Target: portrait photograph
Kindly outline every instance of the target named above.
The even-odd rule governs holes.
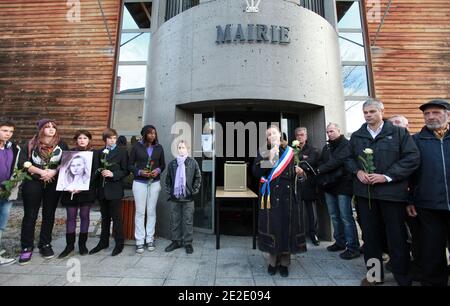
[[[76,190],[81,191],[85,191],[89,190],[91,174],[92,163],[93,157],[93,152],[87,151],[83,152],[77,151],[64,151],[62,158],[61,167],[59,171],[59,174],[56,191],[71,191]]]

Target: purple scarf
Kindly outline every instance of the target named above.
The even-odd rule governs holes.
[[[178,165],[176,173],[174,190],[174,194],[176,198],[180,198],[186,196],[186,180],[185,161],[188,157],[187,155],[185,156],[177,156],[176,160]]]

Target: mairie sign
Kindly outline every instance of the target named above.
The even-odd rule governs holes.
[[[221,25],[216,26],[217,32],[217,36],[216,43],[219,44],[235,42],[243,43],[248,42],[268,42],[282,44],[290,44],[290,28],[285,26],[270,25],[270,26],[262,24],[250,24],[244,25],[238,24],[234,26],[232,24],[228,24],[224,27],[220,26]]]

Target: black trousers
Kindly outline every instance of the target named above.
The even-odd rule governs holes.
[[[22,189],[22,193],[24,210],[24,216],[22,221],[21,234],[21,248],[34,248],[34,241],[36,221],[38,216],[41,205],[42,205],[42,222],[38,247],[41,247],[47,244],[50,244],[52,240],[52,233],[55,217],[55,213],[61,193],[56,191],[56,182],[44,184],[43,182],[34,180],[29,180],[24,182]]]
[[[111,224],[111,220],[113,223],[113,233],[116,245],[124,244],[123,222],[122,217],[122,200],[107,200],[103,199],[99,200],[102,222],[100,239],[100,243],[107,245],[109,245],[110,230]]]
[[[318,231],[317,211],[316,206],[316,202],[311,200],[303,200],[304,204],[307,216],[308,216],[308,228],[307,232],[311,238],[316,235],[317,235]]]
[[[407,234],[405,225],[406,215],[406,203],[371,199],[371,207],[370,209],[368,199],[359,197],[357,198],[364,243],[364,258],[365,262],[372,258],[378,259],[380,263],[383,263],[382,258],[384,239],[386,235],[390,259],[392,266],[392,271],[396,280],[399,285],[408,285],[412,282],[408,275],[409,263],[410,259],[407,242]],[[383,279],[384,275],[383,265],[381,264],[381,276]]]
[[[422,271],[422,285],[429,286],[447,286],[448,278],[446,247],[450,234],[450,211],[417,208],[418,219],[420,223],[420,239],[421,255],[420,260]]]

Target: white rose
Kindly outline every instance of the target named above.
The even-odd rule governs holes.
[[[32,166],[32,163],[28,161],[24,163],[23,166],[23,167],[27,169]]]
[[[301,143],[297,140],[295,140],[292,142],[292,146],[294,147],[298,147],[300,144]]]
[[[367,148],[363,150],[364,153],[369,155],[373,154],[373,150],[369,148]]]
[[[104,149],[103,152],[103,154],[109,154],[109,150],[108,149]]]

